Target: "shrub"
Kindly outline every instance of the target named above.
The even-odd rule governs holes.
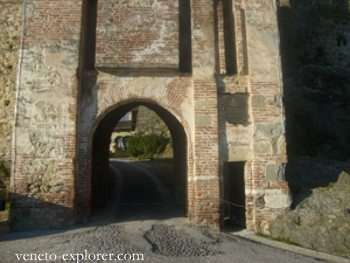
[[[7,195],[8,187],[9,187],[10,171],[8,166],[4,161],[0,161],[0,199],[6,199]]]
[[[155,156],[160,154],[164,152],[166,148],[170,141],[170,139],[164,135],[152,134],[145,134],[139,133],[129,137],[127,143],[127,151],[129,155],[135,158],[140,159],[154,159]]]
[[[10,169],[8,164],[3,161],[0,161],[0,178],[9,178],[10,176]]]

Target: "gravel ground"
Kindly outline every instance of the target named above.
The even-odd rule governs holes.
[[[211,256],[219,254],[220,252],[214,249],[215,241],[199,239],[195,238],[184,231],[182,229],[178,230],[173,226],[157,224],[152,226],[151,230],[147,231],[144,236],[147,241],[152,245],[153,252],[166,256],[175,257],[179,257],[184,256],[188,257],[203,256]]]
[[[188,225],[183,217],[164,220],[137,220],[120,223],[109,220],[95,222],[75,229],[68,229],[54,232],[50,231],[23,232],[13,233],[3,236],[0,242],[0,263],[6,263],[25,262],[16,260],[16,253],[46,253],[61,256],[67,253],[84,253],[85,249],[89,253],[144,253],[144,262],[161,263],[173,262],[186,263],[202,262],[229,263],[279,263],[283,262],[298,263],[315,263],[320,261],[258,244],[239,238]],[[79,262],[117,262],[108,260],[104,261],[83,261]],[[64,262],[63,259],[54,261],[40,261],[43,262]],[[70,260],[65,262],[78,262]],[[34,260],[30,262],[41,262]]]

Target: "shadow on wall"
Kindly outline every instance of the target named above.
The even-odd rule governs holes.
[[[345,161],[350,159],[350,113],[350,15],[349,0],[339,0],[335,1],[327,0],[312,1],[308,0],[281,0],[279,13],[285,94],[284,100],[286,108],[288,153],[290,159],[306,156],[316,158],[331,159]]]
[[[75,213],[73,208],[58,204],[54,204],[49,201],[45,201],[44,199],[49,199],[54,193],[49,193],[45,194],[41,197],[34,197],[26,196],[14,193],[10,193],[11,197],[10,218],[10,223],[11,229],[16,230],[45,229],[53,228],[52,229],[65,227],[73,225],[75,222]],[[55,200],[57,203],[59,198],[59,194],[55,193]],[[62,200],[63,203],[63,197]]]
[[[289,162],[287,167],[286,176],[294,196],[294,206],[311,194],[311,189],[327,185],[332,182],[336,181],[341,171],[349,169],[350,151],[350,31],[350,0],[280,0],[279,15],[279,21],[281,37],[282,65],[284,80],[284,102],[286,110],[286,125],[287,147]]]
[[[327,187],[338,181],[339,177],[343,171],[350,173],[350,166],[349,162],[344,162],[332,160],[323,160],[308,158],[304,158],[294,159],[289,162],[286,171],[286,178],[288,182],[289,186],[293,193],[293,201],[292,208],[294,208],[301,202],[312,194],[312,190],[316,188],[323,187]]]
[[[122,218],[114,216],[108,210],[106,214],[102,214],[96,217],[92,217],[87,221],[78,223],[79,218],[76,217],[76,210],[72,208],[61,205],[55,204],[32,197],[25,196],[12,193],[12,200],[10,212],[10,227],[12,231],[9,233],[0,233],[0,241],[25,239],[33,237],[47,236],[66,232],[71,230],[101,226],[117,223],[121,220],[126,221],[154,219],[164,220],[181,216],[175,211],[171,211],[168,213],[164,213],[161,209],[150,211],[147,214],[143,213],[142,217],[130,211],[130,215],[127,215]]]
[[[73,209],[60,205],[53,204],[34,197],[30,197],[17,194],[11,193],[11,200],[12,200],[10,212],[10,227],[13,232],[9,233],[6,231],[0,234],[0,241],[25,239],[27,238],[51,235],[64,232],[79,227],[74,225],[75,221],[75,214]]]

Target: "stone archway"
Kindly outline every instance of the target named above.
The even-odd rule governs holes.
[[[187,138],[186,133],[182,125],[174,115],[155,102],[147,100],[134,100],[119,104],[110,108],[98,118],[91,141],[91,156],[90,197],[90,205],[92,214],[100,208],[104,207],[112,195],[117,196],[121,194],[117,192],[125,192],[124,185],[125,179],[129,177],[125,174],[138,173],[138,168],[133,167],[130,173],[130,167],[126,168],[127,164],[120,163],[116,163],[111,167],[109,156],[109,148],[111,140],[111,134],[114,128],[125,114],[137,107],[142,106],[154,111],[164,122],[168,128],[172,138],[174,155],[173,159],[174,171],[174,188],[177,196],[181,196],[178,205],[181,205],[181,215],[187,215]],[[160,196],[165,196],[161,189],[160,191],[159,181],[146,174],[142,179],[144,186],[149,188],[152,184]],[[116,165],[120,174],[111,181],[111,173],[118,174],[115,170]],[[151,189],[149,194],[152,195]]]

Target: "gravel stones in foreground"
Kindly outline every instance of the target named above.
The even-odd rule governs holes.
[[[162,225],[153,225],[151,229],[145,233],[144,237],[152,246],[154,253],[160,254],[165,256],[178,257],[203,256],[210,256],[219,254],[221,252],[209,247],[213,245],[209,243],[209,242],[192,237],[183,230],[177,230],[174,226]]]

